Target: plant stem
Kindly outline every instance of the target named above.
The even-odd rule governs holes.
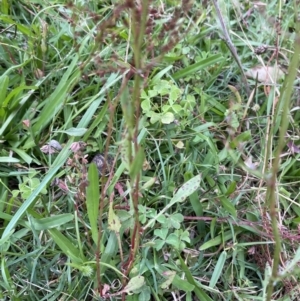
[[[248,97],[250,96],[250,90],[244,70],[236,49],[233,43],[232,42],[226,26],[217,0],[212,0],[213,3],[215,7],[218,19],[219,19],[223,31],[224,39],[224,40],[234,59],[238,65],[238,66],[240,69],[242,75],[242,79],[244,83],[245,87]]]
[[[284,81],[278,105],[283,107],[281,125],[279,132],[279,136],[278,145],[273,163],[271,178],[267,182],[268,186],[267,193],[267,197],[270,213],[273,233],[275,244],[275,248],[273,258],[272,274],[269,281],[267,289],[267,301],[271,301],[273,291],[274,283],[277,277],[278,273],[279,264],[281,248],[281,240],[277,220],[277,208],[276,203],[277,199],[277,195],[276,191],[277,187],[277,175],[280,164],[280,156],[285,144],[285,137],[289,123],[289,116],[290,102],[293,91],[293,86],[299,64],[300,46],[300,23],[297,19],[296,28],[296,36],[294,44],[294,53],[288,69],[288,74]]]

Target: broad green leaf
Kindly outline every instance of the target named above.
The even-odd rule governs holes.
[[[1,260],[1,273],[3,282],[2,282],[6,289],[6,290],[10,291],[14,291],[13,287],[15,286],[10,275],[9,268],[8,270],[7,263],[7,258],[3,256],[3,258]]]
[[[98,226],[99,204],[100,197],[99,186],[99,174],[96,166],[95,163],[91,163],[89,167],[88,174],[88,182],[89,182],[88,186],[86,190],[86,200],[87,212],[91,228],[92,233],[92,237],[96,245],[98,242]]]
[[[159,286],[163,289],[168,289],[169,287],[172,283],[176,275],[176,272],[174,271],[167,271],[163,273],[163,277],[168,279],[166,279],[166,281],[165,281]]]
[[[154,246],[157,251],[161,250],[162,248],[165,244],[165,240],[158,239],[154,241]]]
[[[138,298],[138,301],[150,301],[151,297],[151,291],[149,286],[143,286]]]
[[[14,230],[10,230],[12,231],[6,233],[5,236],[3,234],[0,240],[0,250],[2,250],[3,246],[7,245],[9,244],[9,240],[11,236],[14,232]]]
[[[47,78],[47,77],[44,78],[35,83],[35,88],[29,91],[25,94],[22,97],[22,98],[19,103],[20,105],[17,110],[13,110],[5,120],[5,122],[1,125],[0,132],[0,136],[2,135],[10,124],[15,118],[15,117],[21,108],[21,107],[25,105],[30,98],[34,92],[34,90],[40,86]],[[6,73],[8,71],[7,69]]]
[[[144,99],[141,103],[141,107],[143,111],[143,112],[147,112],[151,110],[151,103],[149,98]]]
[[[12,110],[13,110],[22,105],[22,98],[16,97],[14,99],[14,96],[18,96],[20,93],[21,92],[25,90],[29,90],[33,91],[37,89],[37,87],[35,86],[30,86],[22,85],[12,90],[7,96],[4,102],[4,106],[8,106],[9,104],[9,109]]]
[[[214,288],[217,283],[223,271],[223,268],[227,258],[227,252],[225,251],[223,251],[220,255],[218,259],[217,263],[215,267],[209,283],[209,287]]]
[[[151,177],[153,178],[149,178],[149,180],[145,182],[141,188],[141,190],[147,190],[154,185],[157,180],[157,178],[155,177]]]
[[[168,124],[172,123],[175,119],[175,118],[174,114],[170,112],[168,112],[164,113],[161,117],[161,122],[164,124]]]
[[[129,295],[134,293],[140,290],[145,283],[145,280],[143,276],[136,276],[131,279],[125,287],[123,291],[128,293]]]
[[[110,202],[109,206],[108,221],[108,226],[109,230],[114,231],[117,235],[118,236],[120,231],[121,225],[120,219],[119,218],[115,213],[113,207],[113,202]]]
[[[174,227],[176,229],[180,229],[180,227],[184,219],[183,215],[179,213],[175,213],[175,214],[170,215],[167,220],[168,224],[168,227]]]
[[[155,229],[154,231],[154,235],[159,237],[164,240],[166,239],[168,233],[168,229],[167,228],[164,228],[160,229]]]
[[[8,4],[8,0],[2,0],[1,3],[1,10],[2,14],[7,15],[8,15],[9,11],[9,8],[10,4]]]
[[[185,247],[185,243],[180,240],[179,236],[174,233],[172,233],[167,237],[166,242],[166,243],[171,245],[175,247],[174,248],[180,251],[184,249]]]
[[[69,213],[64,214],[56,215],[40,219],[32,218],[32,223],[35,229],[36,230],[40,231],[58,227],[67,223],[74,219],[74,218],[73,214]]]
[[[102,249],[103,248],[104,250],[101,255],[101,264],[105,265],[102,267],[101,268],[101,274],[105,274],[105,272],[110,263],[116,255],[119,250],[118,249],[118,242],[116,234],[114,232],[110,232],[109,237],[105,246],[103,244],[100,248]]]
[[[201,179],[201,175],[198,175],[192,178],[184,184],[182,186],[176,193],[165,208],[158,213],[154,218],[150,220],[144,228],[145,229],[152,225],[158,218],[172,206],[177,203],[178,203],[182,202],[199,188]]]
[[[174,197],[171,199],[170,204],[172,204],[172,205],[178,202],[182,202],[189,196],[199,188],[201,179],[201,175],[198,175],[192,178],[184,184],[179,189],[176,193]]]
[[[153,124],[161,120],[161,114],[151,111],[149,112],[150,122],[152,124]]]

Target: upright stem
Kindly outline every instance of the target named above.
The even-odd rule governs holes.
[[[285,138],[289,123],[289,119],[290,102],[293,91],[293,87],[299,65],[300,47],[300,23],[297,19],[296,26],[296,36],[294,44],[294,53],[288,69],[288,74],[284,82],[281,93],[279,102],[277,105],[283,108],[282,114],[281,127],[280,127],[278,144],[275,157],[273,162],[271,178],[267,182],[268,186],[267,193],[267,199],[269,207],[272,227],[275,245],[273,259],[272,274],[269,281],[267,289],[267,301],[271,301],[275,281],[278,275],[279,264],[281,248],[281,240],[277,220],[277,207],[276,203],[277,199],[277,174],[279,170],[280,162],[280,156],[286,143]]]
[[[219,19],[222,29],[225,42],[233,57],[233,58],[236,62],[237,63],[242,75],[242,79],[245,86],[246,91],[248,95],[249,98],[250,94],[250,89],[248,85],[247,78],[245,74],[244,69],[241,62],[236,49],[234,45],[231,40],[230,36],[225,23],[217,0],[212,0],[213,3],[215,7],[218,19]]]

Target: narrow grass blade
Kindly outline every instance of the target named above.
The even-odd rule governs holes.
[[[39,194],[47,185],[55,175],[58,170],[62,166],[69,156],[70,150],[69,152],[69,147],[73,140],[71,140],[59,154],[48,172],[40,184],[26,200],[21,206],[15,214],[5,229],[2,235],[2,239],[4,237],[14,229],[18,223],[19,219],[24,215],[26,211],[34,202],[36,198]]]
[[[42,129],[48,125],[55,115],[64,104],[65,102],[64,100],[69,89],[79,77],[80,75],[79,69],[72,77],[71,75],[78,62],[78,55],[76,55],[63,76],[60,82],[55,90],[45,102],[46,103],[38,117],[37,122],[32,126],[33,133],[38,134]]]
[[[212,56],[202,60],[183,69],[173,74],[172,76],[175,80],[192,75],[194,75],[200,70],[205,68],[209,66],[217,63],[223,59],[222,55],[218,54]]]
[[[106,273],[105,272],[108,266],[110,266],[110,263],[118,251],[118,242],[116,234],[113,232],[111,232],[106,244],[104,252],[102,253],[101,260],[100,264],[104,266],[102,267],[101,268],[101,273],[102,275]]]
[[[2,107],[4,101],[6,96],[6,94],[8,90],[9,77],[4,75],[0,77],[0,107]]]
[[[225,251],[223,251],[219,257],[213,273],[209,283],[209,287],[214,288],[217,283],[222,273],[224,265],[226,261],[227,257],[227,252]]]
[[[77,263],[83,263],[85,260],[86,259],[81,257],[79,249],[75,247],[69,239],[64,235],[56,229],[49,229],[48,231],[52,237],[55,242],[63,252],[64,253],[74,262]]]
[[[89,167],[88,174],[88,178],[89,184],[86,190],[86,203],[88,216],[90,223],[92,233],[92,237],[96,245],[98,241],[98,223],[99,201],[100,197],[99,186],[99,176],[98,171],[96,166],[93,162]]]
[[[178,255],[182,269],[189,283],[195,286],[194,291],[199,300],[204,301],[213,301],[197,284],[194,279],[193,275],[191,273],[189,268],[179,254]]]
[[[201,251],[202,251],[214,246],[218,246],[222,243],[231,239],[232,237],[232,231],[230,230],[228,231],[226,231],[223,235],[219,235],[212,239],[204,243],[199,249]],[[236,229],[235,232],[235,236],[243,231],[240,229]]]

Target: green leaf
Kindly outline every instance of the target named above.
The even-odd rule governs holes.
[[[139,151],[135,154],[134,159],[130,167],[130,172],[129,172],[131,179],[135,179],[137,176],[142,170],[145,157],[144,150],[141,146],[139,146],[138,150]]]
[[[251,140],[251,133],[250,131],[246,131],[240,134],[236,137],[234,138],[232,142],[230,142],[230,146],[231,148],[235,148],[239,146],[241,144],[245,142],[247,142]]]
[[[64,254],[68,256],[74,262],[79,264],[84,262],[85,260],[86,259],[81,257],[79,249],[74,246],[69,239],[56,229],[48,229],[48,231],[55,242],[57,244]]]
[[[224,194],[227,196],[228,196],[236,191],[236,182],[234,181],[232,181],[227,189],[226,193]]]
[[[89,167],[88,174],[88,181],[89,183],[86,189],[86,200],[87,212],[91,228],[92,233],[92,237],[96,245],[98,242],[98,225],[99,203],[100,198],[99,185],[99,174],[95,163],[91,163]]]
[[[217,263],[215,267],[211,278],[209,283],[209,287],[214,288],[217,283],[223,271],[223,268],[227,258],[227,252],[225,251],[223,251],[220,255],[218,259]]]
[[[121,226],[121,223],[119,218],[115,213],[113,207],[113,202],[110,202],[109,206],[108,221],[108,229],[115,232],[117,234],[119,234]]]
[[[235,208],[228,198],[226,197],[220,197],[220,199],[221,203],[224,208],[229,213],[234,217],[237,217],[237,213]]]
[[[144,113],[145,113],[151,110],[151,103],[149,98],[144,99],[141,103],[141,107]]]
[[[2,239],[4,237],[14,229],[18,223],[19,219],[24,215],[26,211],[34,202],[36,198],[46,186],[52,179],[60,168],[69,157],[70,152],[69,150],[70,144],[74,141],[70,140],[64,148],[59,154],[53,163],[48,172],[40,184],[31,194],[21,206],[14,215],[10,222],[9,223],[6,227],[2,235]]]
[[[18,148],[11,148],[12,150],[13,151],[21,157],[23,161],[27,163],[27,164],[31,164],[33,160],[33,158],[29,156],[26,152]]]
[[[136,276],[131,279],[125,287],[123,291],[128,293],[129,295],[139,291],[145,283],[145,280],[143,276]]]
[[[167,237],[166,242],[166,243],[171,245],[175,247],[174,248],[180,251],[184,249],[185,247],[185,243],[181,241],[179,237],[174,233],[172,233]]]
[[[4,75],[0,77],[0,107],[3,107],[4,105],[4,101],[6,96],[7,90],[8,92],[9,77],[5,75]]]
[[[163,213],[167,211],[170,207],[179,202],[179,203],[182,202],[199,188],[201,179],[201,175],[198,175],[192,178],[184,184],[182,186],[176,193],[174,196],[165,208],[158,213],[154,218],[150,220],[144,228],[145,229],[152,225]]]
[[[129,91],[127,87],[123,90],[121,97],[121,104],[123,115],[127,126],[131,131],[134,127],[134,114],[135,110],[134,107],[133,102],[129,93]]]
[[[170,215],[167,220],[168,222],[168,226],[170,227],[174,227],[176,229],[180,229],[180,227],[184,219],[183,215],[179,213],[175,213],[175,214]]]
[[[176,274],[172,282],[172,285],[178,289],[185,292],[192,292],[195,288],[195,286],[187,281],[188,280],[183,279],[177,275]]]
[[[143,286],[142,290],[139,295],[138,301],[149,301],[151,298],[151,291],[149,286]]]
[[[174,66],[170,65],[168,66],[164,69],[163,69],[156,74],[155,75],[151,80],[151,83],[152,85],[155,84],[160,81],[162,77],[170,71],[173,67]]]
[[[161,114],[151,111],[149,113],[150,116],[147,117],[150,117],[150,123],[153,124],[161,120]]]
[[[198,175],[192,178],[184,184],[182,186],[176,193],[174,197],[171,199],[170,204],[172,204],[172,205],[178,202],[182,202],[189,196],[199,188],[201,179],[201,175]]]
[[[161,250],[162,248],[165,244],[166,243],[165,240],[158,239],[154,241],[154,246],[157,251]]]
[[[213,301],[204,291],[198,284],[195,280],[187,265],[186,265],[184,260],[182,258],[178,252],[178,255],[180,262],[183,273],[184,272],[187,279],[190,284],[194,286],[194,288],[193,290],[198,299],[202,301]],[[175,281],[173,283],[175,286]]]
[[[163,277],[168,279],[164,282],[159,286],[163,289],[168,289],[169,287],[172,283],[176,275],[176,272],[174,271],[167,271],[163,273]]]
[[[12,157],[0,157],[0,163],[17,163],[21,161],[17,159]]]
[[[164,228],[160,229],[155,229],[154,231],[154,235],[159,237],[164,240],[166,239],[168,233],[168,229],[167,228]]]
[[[201,251],[203,251],[210,248],[214,246],[219,246],[220,244],[225,242],[231,239],[232,239],[233,235],[232,237],[233,234],[231,230],[227,231],[222,235],[219,235],[212,239],[204,243],[199,249]],[[235,232],[235,236],[243,231],[241,229],[237,229]],[[223,240],[224,238],[224,242]]]
[[[38,115],[36,122],[32,127],[33,133],[37,134],[44,128],[45,128],[54,117],[57,112],[61,109],[65,102],[66,95],[68,91],[80,76],[81,73],[77,70],[71,77],[71,75],[78,62],[79,56],[75,55],[73,59],[54,92],[53,92],[45,102],[46,103],[42,110]]]
[[[175,119],[175,118],[174,114],[170,112],[168,112],[164,113],[161,117],[161,122],[164,124],[168,124],[172,123]]]
[[[217,54],[209,57],[200,61],[185,68],[173,74],[172,77],[176,80],[186,77],[190,75],[194,76],[198,71],[205,68],[209,66],[217,63],[223,59],[222,55],[218,54]]]
[[[54,131],[54,132],[59,133],[65,133],[70,136],[76,137],[80,137],[84,135],[86,133],[87,129],[85,128],[71,128],[67,130]]]
[[[67,213],[66,214],[62,214],[48,217],[39,219],[33,218],[32,219],[32,223],[35,229],[36,230],[40,231],[58,227],[67,223],[74,219],[74,218],[73,214]]]

